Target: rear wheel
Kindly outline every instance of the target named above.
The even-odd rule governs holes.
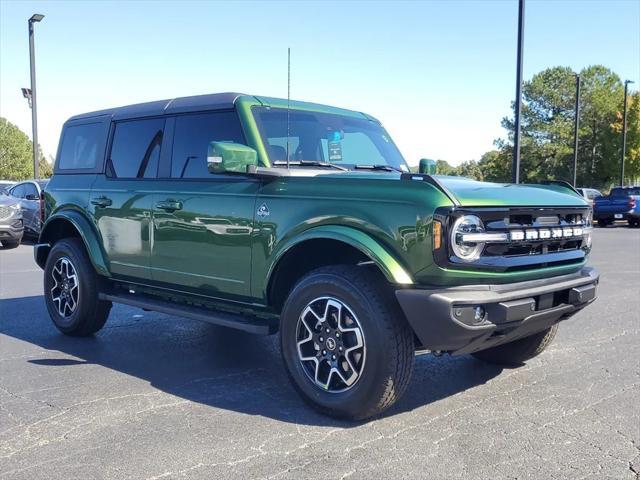
[[[636,228],[640,227],[640,219],[633,218],[628,220],[628,223],[631,228]]]
[[[99,300],[98,277],[89,259],[82,242],[76,238],[67,238],[56,243],[48,256],[44,271],[44,284],[45,302],[50,316],[55,326],[62,332],[68,335],[79,336],[91,335],[101,329],[105,323],[111,309],[111,302]]]
[[[281,317],[281,344],[283,358],[293,384],[304,399],[321,412],[336,417],[358,420],[377,415],[392,405],[404,392],[409,382],[413,366],[414,346],[412,333],[390,291],[385,288],[385,280],[376,273],[363,268],[345,265],[319,268],[306,275],[293,289],[284,305]]]
[[[597,219],[597,226],[600,227],[607,227],[610,223],[611,225],[612,221],[608,219],[607,219],[599,218],[601,219]]]
[[[543,352],[551,342],[555,336],[557,331],[557,324],[536,334],[521,339],[484,350],[473,353],[474,357],[485,362],[499,365],[510,366],[519,365]]]

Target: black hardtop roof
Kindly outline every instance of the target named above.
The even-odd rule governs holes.
[[[208,94],[155,101],[119,107],[86,113],[71,117],[68,121],[73,121],[87,119],[102,116],[110,116],[114,120],[171,114],[200,111],[227,109],[232,109],[236,99],[244,94],[232,92],[226,92],[224,93]]]

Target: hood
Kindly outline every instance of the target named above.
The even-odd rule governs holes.
[[[435,176],[439,183],[443,185],[462,206],[539,206],[543,207],[550,206],[589,206],[583,198],[568,188],[558,185],[524,184],[513,184],[482,182],[463,177],[447,176]]]
[[[590,205],[582,197],[568,188],[558,185],[493,183],[477,181],[466,177],[434,175],[435,178],[461,206],[475,207],[490,206],[503,207],[501,206],[550,207],[574,206],[579,207]],[[393,181],[402,181],[400,173],[392,172],[353,171],[347,172],[332,172],[322,172],[319,176],[370,179]]]
[[[15,205],[19,203],[15,198],[4,194],[0,193],[0,206],[4,206]]]

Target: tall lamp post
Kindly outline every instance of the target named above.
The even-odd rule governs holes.
[[[514,137],[514,147],[512,169],[512,183],[519,183],[520,175],[520,142],[521,136],[520,132],[521,128],[521,96],[522,82],[523,60],[524,23],[525,0],[519,0],[518,29],[517,54],[516,91]]]
[[[624,87],[624,95],[623,118],[622,143],[621,160],[621,169],[620,186],[624,186],[624,168],[626,148],[627,119],[627,99],[628,85],[635,82],[629,80],[625,80]]]
[[[36,179],[40,178],[38,169],[39,159],[37,128],[37,112],[36,89],[35,57],[34,36],[34,23],[40,22],[45,16],[41,14],[34,14],[28,21],[29,41],[30,63],[31,95],[32,125],[33,147],[34,177]]]
[[[581,79],[579,74],[574,74],[576,81],[576,90],[575,107],[574,130],[574,147],[573,170],[573,186],[576,187],[577,185],[577,169],[578,149],[578,145],[580,105],[580,95]]]

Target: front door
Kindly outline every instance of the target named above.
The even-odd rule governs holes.
[[[245,142],[236,113],[230,111],[183,115],[175,117],[172,152],[168,178],[156,181],[153,216],[154,222],[151,268],[153,280],[166,287],[208,296],[245,300],[250,294],[251,243],[256,196],[261,185],[260,181],[241,175],[209,174],[207,167],[207,153],[209,141],[222,141]]]
[[[110,153],[107,160],[106,175],[99,175],[93,185],[90,200],[92,210],[108,260],[111,273],[117,277],[134,280],[149,280],[151,276],[149,267],[152,238],[151,234],[154,184],[158,169],[163,138],[165,120],[161,118],[140,120],[116,122]]]

